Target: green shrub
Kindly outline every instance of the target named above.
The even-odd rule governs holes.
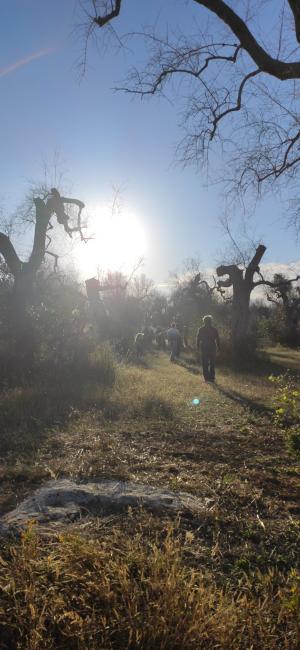
[[[284,429],[287,435],[288,447],[295,454],[300,455],[300,431],[299,427],[300,415],[300,391],[297,387],[295,379],[288,372],[276,377],[272,375],[268,378],[275,385],[276,389],[274,400],[274,423],[280,428]]]
[[[289,372],[287,372],[281,375],[277,376],[270,375],[269,380],[276,386],[276,391],[274,397],[274,419],[276,424],[281,427],[288,427],[298,423],[300,418],[300,392],[297,387],[296,382]]]
[[[290,450],[295,454],[300,456],[300,430],[299,428],[297,429],[292,429],[290,430],[288,435],[289,445]]]

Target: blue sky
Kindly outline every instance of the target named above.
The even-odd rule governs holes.
[[[176,107],[160,98],[145,102],[112,90],[125,76],[132,53],[114,48],[96,48],[91,44],[88,54],[88,66],[84,77],[80,79],[78,63],[82,55],[83,41],[79,31],[73,28],[82,21],[76,0],[1,0],[0,75],[1,93],[0,118],[1,168],[0,201],[6,211],[12,210],[21,200],[28,186],[28,181],[42,178],[42,164],[46,161],[50,168],[55,151],[59,151],[62,168],[66,170],[65,181],[71,192],[95,210],[95,206],[112,201],[114,186],[122,189],[122,205],[139,220],[148,242],[146,253],[145,272],[159,282],[167,280],[170,271],[180,267],[185,258],[195,256],[201,258],[203,266],[212,267],[220,258],[220,251],[226,244],[217,219],[222,213],[222,199],[218,197],[219,187],[205,187],[206,175],[192,168],[182,169],[173,165],[174,147],[180,136]],[[283,216],[284,206],[276,199],[269,197],[257,206],[253,223],[255,233],[268,247],[265,262],[278,264],[299,261],[299,247],[291,230],[286,230]],[[116,26],[121,33],[149,24],[156,18],[162,26],[168,18],[168,9],[172,7],[172,26],[194,31],[194,18],[198,9],[182,1],[154,0],[149,4],[140,0],[130,0]],[[135,50],[135,61],[142,62],[145,57],[142,45]],[[90,265],[87,274],[94,273]]]

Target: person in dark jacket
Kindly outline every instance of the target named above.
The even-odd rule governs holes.
[[[220,343],[218,331],[212,324],[212,317],[208,315],[203,318],[204,326],[198,329],[196,344],[197,342],[197,350],[201,350],[203,373],[205,381],[214,382],[215,378],[215,365],[216,351],[220,351]]]

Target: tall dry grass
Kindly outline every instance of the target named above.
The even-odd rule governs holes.
[[[63,426],[75,412],[88,410],[94,402],[94,395],[96,391],[98,401],[105,404],[109,399],[117,377],[117,369],[111,349],[105,345],[101,345],[83,358],[77,359],[64,364],[42,363],[29,375],[26,382],[22,381],[17,386],[4,388],[0,393],[0,455],[20,453],[29,455],[36,450],[45,436],[48,429]]]
[[[110,535],[90,539],[77,535],[61,535],[46,541],[31,528],[23,536],[21,543],[6,548],[0,557],[0,649],[45,650],[56,648],[81,650],[132,649],[196,650],[223,649],[291,650],[299,647],[300,637],[300,578],[295,572],[286,577],[274,572],[245,576],[235,585],[218,584],[214,576],[191,567],[185,562],[185,544],[190,545],[192,533],[187,532],[185,539],[169,526],[164,532],[147,538],[138,527],[129,536],[116,527]]]

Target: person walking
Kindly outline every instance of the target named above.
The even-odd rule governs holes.
[[[204,325],[198,330],[196,342],[197,346],[197,350],[201,350],[203,373],[204,380],[208,382],[215,382],[215,367],[216,351],[220,351],[220,341],[217,329],[213,327],[212,320],[213,322],[212,316],[208,315],[203,318]]]
[[[134,342],[134,347],[137,358],[142,358],[145,352],[145,343],[144,334],[143,332],[139,332],[135,335]]]
[[[171,362],[175,362],[176,358],[179,356],[181,340],[181,336],[179,331],[176,326],[176,322],[172,322],[170,327],[167,331],[167,337],[169,344],[171,350],[170,359]]]

